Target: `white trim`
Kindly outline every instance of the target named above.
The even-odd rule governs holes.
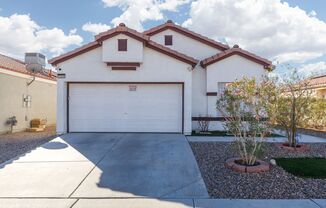
[[[16,72],[9,70],[0,68],[0,73],[4,74],[18,77],[27,79],[31,79],[32,77],[33,76],[25,74],[17,72]],[[50,80],[37,77],[35,77],[35,81],[43,82],[53,84],[57,84],[57,82],[55,81]]]

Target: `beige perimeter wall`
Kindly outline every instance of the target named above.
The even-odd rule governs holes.
[[[324,88],[317,89],[315,90],[316,94],[316,97],[321,98],[325,98],[326,100],[326,87]]]
[[[27,82],[28,82],[32,79],[28,77],[25,78],[22,76],[19,77],[8,74],[0,73],[0,134],[6,133],[9,131],[10,127],[6,125],[6,122],[9,117],[16,116],[18,122],[16,127],[14,125],[14,131],[22,131],[29,127],[31,119],[36,118],[47,119],[49,125],[55,125],[56,121],[56,83],[53,81],[46,81],[48,80],[41,81],[41,79],[37,79],[29,86],[27,86]],[[30,107],[24,107],[23,96],[26,95],[31,95],[31,103]]]

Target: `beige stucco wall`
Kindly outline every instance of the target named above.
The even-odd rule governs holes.
[[[318,98],[325,98],[326,100],[326,87],[324,88],[315,89],[315,96]]]
[[[0,69],[0,134],[8,132],[9,126],[5,125],[6,121],[9,117],[16,116],[18,122],[16,127],[14,125],[14,131],[22,131],[30,126],[30,120],[34,118],[38,118],[47,119],[49,125],[55,125],[56,121],[56,82],[48,80],[41,79],[37,79],[29,86],[26,85],[32,78],[32,77],[18,73],[11,73],[9,74]],[[24,107],[23,100],[23,95],[31,95],[31,107]]]

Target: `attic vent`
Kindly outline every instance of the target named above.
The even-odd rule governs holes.
[[[165,35],[165,45],[172,45],[173,43],[173,36],[171,35]]]
[[[118,39],[118,51],[127,51],[127,39]]]

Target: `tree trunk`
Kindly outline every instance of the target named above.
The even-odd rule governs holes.
[[[295,112],[296,108],[295,104],[296,102],[294,97],[292,101],[291,118],[291,128],[290,132],[291,130],[289,145],[292,147],[296,147],[296,140],[295,138],[296,134],[296,120],[295,116],[296,118]]]

